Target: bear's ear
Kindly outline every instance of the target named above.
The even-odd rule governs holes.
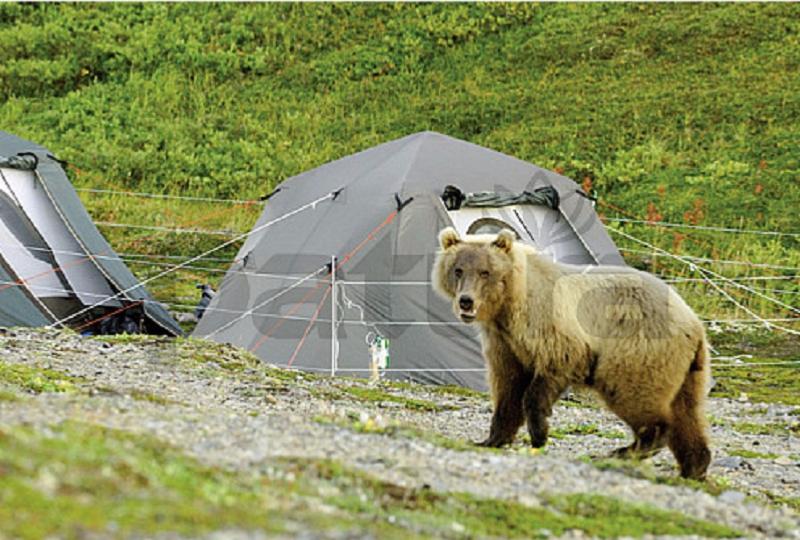
[[[461,242],[461,240],[456,230],[452,227],[448,227],[439,232],[439,242],[441,247],[445,250],[449,249],[451,247],[456,245]]]
[[[514,233],[506,229],[500,231],[497,237],[492,244],[495,247],[506,253],[509,253],[514,242],[515,238]]]

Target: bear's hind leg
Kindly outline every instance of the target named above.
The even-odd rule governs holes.
[[[672,414],[669,408],[669,397],[661,396],[674,394],[674,389],[652,386],[646,394],[640,390],[642,383],[637,379],[624,385],[603,383],[596,386],[610,409],[629,426],[634,436],[634,440],[632,444],[614,450],[609,456],[619,458],[645,459],[655,455],[666,446],[672,420]]]
[[[708,446],[707,425],[704,415],[704,407],[707,372],[707,366],[703,366],[698,363],[706,360],[704,352],[700,352],[697,359],[688,373],[685,380],[672,404],[672,408],[675,420],[670,430],[668,444],[680,466],[681,476],[685,478],[704,479],[711,459],[711,453]]]
[[[669,426],[665,420],[661,419],[648,422],[643,424],[631,425],[635,439],[631,445],[619,448],[610,453],[612,457],[622,458],[645,459],[649,458],[655,455],[666,446]]]
[[[540,376],[535,376],[525,392],[523,399],[523,407],[533,448],[539,448],[545,445],[547,441],[549,428],[548,418],[552,413],[552,406],[564,390],[552,381]]]

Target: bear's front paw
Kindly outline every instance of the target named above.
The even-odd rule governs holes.
[[[532,448],[541,448],[545,446],[548,440],[548,436],[549,430],[546,424],[542,423],[543,424],[538,426],[534,429],[529,429],[529,434]]]
[[[548,438],[546,434],[544,436],[533,438],[531,438],[531,446],[534,448],[541,448],[545,446],[547,442]]]
[[[506,445],[510,444],[512,441],[507,438],[494,435],[490,435],[488,438],[483,441],[475,443],[475,445],[480,447],[495,448],[499,448]]]

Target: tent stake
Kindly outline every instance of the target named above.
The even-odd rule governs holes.
[[[336,258],[334,254],[331,257],[331,336],[331,377],[335,376],[336,372],[336,304],[337,300],[336,295]]]

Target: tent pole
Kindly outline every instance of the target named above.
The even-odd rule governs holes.
[[[331,338],[331,377],[335,376],[336,372],[336,305],[337,301],[336,294],[336,257],[331,255]]]

